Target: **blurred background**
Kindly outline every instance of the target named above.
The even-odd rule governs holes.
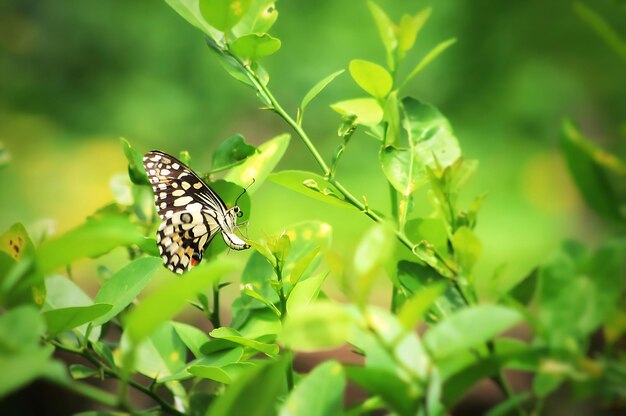
[[[88,0],[64,2],[25,0],[0,3],[0,152],[0,190],[0,231],[21,220],[35,237],[45,230],[61,233],[82,223],[94,210],[112,201],[111,178],[127,169],[119,138],[123,137],[142,152],[158,149],[177,155],[181,150],[190,150],[194,170],[207,171],[214,148],[233,133],[241,133],[255,146],[289,129],[276,115],[262,110],[253,92],[227,75],[207,48],[202,35],[160,0]],[[480,160],[479,171],[461,200],[468,203],[481,192],[488,192],[476,229],[484,249],[475,274],[480,292],[485,299],[516,282],[546,258],[567,237],[593,244],[609,232],[583,204],[568,174],[557,143],[562,120],[572,118],[596,143],[623,158],[626,154],[626,55],[610,47],[575,11],[574,2],[565,0],[513,2],[478,0],[472,2],[383,0],[377,1],[394,20],[432,5],[434,9],[401,73],[439,42],[454,36],[459,41],[416,78],[405,92],[438,107],[452,123],[466,158]],[[384,52],[364,1],[281,1],[277,5],[280,15],[271,33],[282,40],[282,50],[262,62],[271,76],[270,88],[292,114],[303,96],[318,80],[360,58],[384,63]],[[333,226],[333,249],[348,257],[371,222],[363,216],[313,200],[267,182],[254,194],[250,230],[251,238],[276,233],[288,225],[308,219],[324,220]],[[377,142],[357,130],[340,165],[337,176],[357,195],[366,194],[371,206],[388,213],[388,189],[377,162]],[[358,86],[344,73],[309,108],[304,126],[328,160],[338,142],[339,116],[328,107],[333,102],[363,95]],[[626,38],[626,3],[622,0],[597,0],[587,3]],[[302,144],[295,137],[278,169],[318,169]],[[97,273],[93,263],[81,267],[81,279],[87,282]],[[423,195],[417,199],[417,214],[427,214],[430,209]],[[109,261],[123,261],[122,253]]]

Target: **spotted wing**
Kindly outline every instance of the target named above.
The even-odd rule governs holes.
[[[175,272],[181,274],[201,261],[205,247],[221,229],[217,217],[225,215],[226,207],[222,200],[189,168],[175,158],[162,152],[153,151],[146,154],[144,158],[144,166],[153,188],[155,195],[155,203],[159,215],[163,221],[160,226],[157,233],[157,242],[160,254],[166,267]]]
[[[144,157],[144,168],[150,180],[155,196],[155,202],[159,216],[163,219],[171,218],[175,212],[208,210],[214,212],[216,216],[224,217],[227,209],[221,198],[206,185],[191,169],[175,158],[160,151],[150,151]]]
[[[157,232],[157,243],[160,254],[164,262],[165,267],[176,273],[181,274],[198,264],[202,259],[204,249],[212,240],[220,230],[220,228],[216,221],[211,217],[206,218],[201,211],[193,212],[180,211],[173,214],[170,218],[166,218],[161,224]]]

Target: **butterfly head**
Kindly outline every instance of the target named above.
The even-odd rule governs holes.
[[[235,205],[232,209],[232,210],[237,217],[241,218],[243,215],[243,211],[238,207],[240,206]]]

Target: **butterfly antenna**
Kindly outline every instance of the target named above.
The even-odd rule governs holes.
[[[253,178],[251,182],[248,186],[244,188],[242,192],[237,198],[235,201],[235,205],[237,205],[237,203],[241,196],[242,196],[246,193],[248,188],[249,188],[255,183],[255,179]]]

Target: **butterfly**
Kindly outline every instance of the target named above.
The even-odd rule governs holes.
[[[195,266],[201,261],[205,249],[217,234],[221,232],[226,245],[235,250],[243,250],[251,247],[236,234],[237,218],[244,215],[237,205],[228,209],[222,199],[196,174],[187,166],[172,156],[159,151],[152,151],[145,154],[143,163],[154,192],[157,211],[162,221],[157,232],[157,245],[165,266],[173,272],[181,274]]]

